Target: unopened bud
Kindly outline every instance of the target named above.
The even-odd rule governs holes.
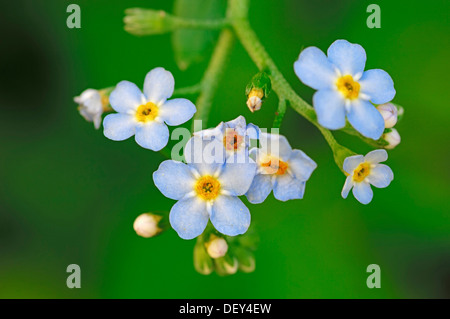
[[[250,111],[252,112],[260,110],[262,104],[269,94],[271,90],[271,82],[270,78],[267,73],[263,72],[259,72],[259,73],[255,75],[249,83],[246,88],[247,101],[246,103]]]
[[[194,248],[194,267],[199,274],[207,275],[211,274],[214,269],[213,261],[207,252],[202,241],[198,240]]]
[[[384,103],[386,104],[379,105],[377,108],[378,110],[381,114],[382,115],[385,122],[385,128],[390,128],[394,127],[397,122],[398,116],[398,112],[397,108],[394,104],[390,103]]]
[[[385,133],[384,133],[382,138],[389,144],[384,147],[387,149],[393,149],[401,142],[401,138],[400,135],[396,129],[392,128],[389,132]]]
[[[170,32],[177,28],[177,19],[173,16],[164,11],[158,10],[146,9],[134,8],[130,8],[125,11],[126,15],[124,19],[125,27],[125,31],[135,35],[146,35],[161,34],[165,33]]]
[[[224,276],[225,275],[231,275],[236,273],[238,269],[238,263],[237,259],[228,255],[225,255],[225,256],[214,260],[216,268],[216,272],[220,275]]]
[[[156,215],[151,213],[144,213],[137,217],[134,222],[133,227],[137,234],[142,237],[147,238],[153,237],[161,233],[163,229],[158,226],[163,216]]]
[[[214,235],[211,235],[209,242],[205,243],[205,246],[210,257],[215,259],[218,258],[225,256],[228,250],[228,245],[225,239],[223,238],[218,237]]]
[[[99,129],[102,119],[102,115],[106,108],[109,103],[109,99],[104,90],[87,89],[81,93],[81,95],[74,98],[75,103],[79,104],[78,110],[85,120],[89,122],[93,122],[96,129]]]
[[[255,269],[255,259],[253,253],[249,250],[242,247],[236,247],[233,251],[233,252],[237,259],[239,264],[239,270],[240,270],[247,273],[253,272]]]

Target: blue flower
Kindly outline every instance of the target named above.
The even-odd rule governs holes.
[[[189,140],[188,145],[201,145],[201,147],[190,149],[185,148],[185,157],[188,163],[169,160],[163,161],[153,176],[154,183],[164,196],[178,201],[171,209],[169,218],[172,226],[182,239],[191,239],[197,237],[203,232],[209,219],[218,231],[229,236],[235,236],[246,232],[250,224],[250,211],[238,197],[245,194],[249,188],[255,174],[256,164],[242,163],[227,164],[223,156],[209,157],[207,150],[217,141],[204,141],[201,137],[195,136],[190,140],[203,141],[202,145]],[[196,152],[202,152],[199,157]]]
[[[281,201],[285,201],[293,199],[299,199],[303,198],[306,182],[318,165],[301,150],[293,150],[284,136],[273,134],[269,134],[261,133],[260,138],[261,149],[253,148],[249,155],[254,158],[258,167],[256,175],[246,195],[249,202],[256,204],[264,201],[273,189],[275,198]]]
[[[346,123],[346,117],[353,127],[364,136],[377,140],[381,137],[384,129],[384,120],[373,104],[382,104],[391,101],[394,97],[396,92],[391,78],[388,73],[380,69],[373,69],[364,72],[366,60],[366,53],[362,46],[350,43],[345,40],[337,40],[329,48],[326,55],[316,47],[309,47],[302,51],[298,59],[294,64],[295,73],[303,83],[318,91],[313,95],[313,104],[320,124],[329,129],[339,129],[344,127]]]
[[[194,104],[188,100],[179,98],[178,99],[166,100],[172,96],[174,89],[174,79],[171,73],[163,68],[155,68],[149,72],[146,76],[144,84],[144,95],[135,84],[127,81],[123,81],[118,84],[110,96],[110,105],[117,113],[106,116],[103,122],[104,128],[104,135],[108,138],[115,141],[121,141],[129,138],[134,135],[137,143],[142,147],[155,151],[159,151],[167,145],[169,137],[169,131],[166,125],[176,126],[184,123],[190,119],[196,111]]]
[[[370,184],[378,188],[385,188],[390,184],[394,177],[392,170],[386,165],[379,163],[387,160],[388,156],[386,150],[375,150],[368,153],[365,157],[361,155],[357,155],[348,157],[344,160],[343,169],[348,175],[341,194],[343,198],[347,198],[350,191],[353,187],[353,195],[360,203],[365,204],[370,203],[373,197],[373,192],[370,186]]]
[[[237,163],[244,163],[249,162],[248,151],[249,153],[250,140],[254,140],[258,139],[260,132],[260,128],[251,123],[247,125],[244,116],[240,116],[233,120],[226,122],[221,122],[216,128],[203,130],[195,133],[193,135],[209,140],[216,140],[223,145],[225,153],[228,163],[234,162]]]

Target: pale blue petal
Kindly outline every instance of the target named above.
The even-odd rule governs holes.
[[[161,192],[165,196],[171,199],[178,200],[182,198],[187,194],[193,191],[195,182],[195,179],[188,165],[181,162],[170,160],[166,160],[161,163],[157,171],[153,172],[153,179],[156,186]]]
[[[367,101],[359,99],[360,100],[353,100],[351,104],[349,113],[348,113],[347,117],[352,126],[359,132],[366,137],[376,140],[380,138],[383,132],[385,127],[384,120],[380,112],[376,109],[374,105]]]
[[[353,186],[353,180],[352,182],[353,176],[354,175],[351,175],[347,177],[343,188],[341,194],[344,199],[347,198],[348,195]]]
[[[248,209],[240,199],[236,197],[222,195],[215,200],[212,207],[211,222],[217,230],[223,234],[230,236],[234,236],[242,234],[246,232],[250,224],[251,217]]]
[[[225,149],[222,141],[214,138],[211,140],[204,139],[199,136],[193,136],[186,144],[184,150],[184,156],[186,161],[202,175],[213,175],[220,170],[225,162]]]
[[[258,174],[254,178],[250,187],[246,195],[249,202],[253,204],[258,204],[264,202],[267,197],[273,189],[272,179],[272,175]]]
[[[345,158],[343,165],[343,168],[346,173],[351,174],[352,174],[355,169],[364,161],[364,156],[362,155],[356,155],[352,156]]]
[[[286,162],[290,157],[292,152],[292,148],[284,135],[261,133],[260,138],[260,143],[262,152],[277,157]]]
[[[246,132],[246,122],[245,118],[241,115],[242,116],[239,116],[235,119],[231,121],[226,122],[225,125],[227,128],[231,128],[235,130],[239,135],[244,136]]]
[[[333,66],[322,51],[316,47],[308,47],[301,52],[299,58],[294,64],[294,70],[299,79],[306,85],[311,87],[317,90],[334,87],[337,76]]]
[[[337,40],[331,44],[327,52],[328,58],[330,62],[337,66],[343,76],[348,74],[353,76],[360,75],[363,73],[365,66],[367,57],[364,49],[361,45],[357,44],[353,44],[345,40]]]
[[[196,111],[196,106],[190,101],[186,99],[180,98],[178,99],[173,99],[168,101],[161,106],[159,111],[161,112],[158,114],[169,126],[177,126],[182,124],[190,120]]]
[[[205,229],[209,219],[209,215],[206,206],[206,202],[196,197],[190,197],[179,201],[173,206],[170,212],[169,219],[171,225],[181,238],[187,240],[192,239],[202,234]]]
[[[136,127],[136,132],[135,139],[138,145],[142,146],[141,147],[155,151],[159,151],[167,145],[169,138],[169,131],[167,127],[164,123],[160,123],[155,121],[152,121]]]
[[[371,102],[375,104],[383,104],[391,101],[394,97],[396,93],[393,81],[389,74],[383,70],[379,69],[373,69],[365,72],[359,82],[361,86],[360,92],[366,94]]]
[[[247,126],[246,134],[250,140],[251,139],[255,140],[259,139],[261,132],[260,128],[258,126],[251,123],[250,122]]]
[[[135,130],[136,122],[134,117],[135,116],[121,113],[114,114],[110,114],[105,117],[103,121],[104,131],[104,135],[108,138],[115,141],[121,141],[127,139],[135,134]]]
[[[362,204],[366,204],[370,203],[373,197],[373,192],[371,188],[369,183],[362,181],[364,182],[354,183],[353,192],[354,197]]]
[[[223,168],[219,176],[219,180],[223,189],[229,192],[234,196],[240,196],[245,194],[248,190],[252,182],[255,175],[257,166],[255,162],[249,163],[239,163],[226,163]]]
[[[294,175],[297,180],[303,181],[307,181],[310,177],[313,171],[317,168],[317,164],[301,150],[293,150],[293,151],[288,162],[288,166]]]
[[[217,138],[221,140],[222,140],[225,133],[225,126],[224,122],[222,122],[216,127],[211,129],[207,129],[199,131],[192,133],[195,135],[193,136],[201,137],[208,140],[212,140],[213,138]]]
[[[150,71],[146,76],[144,84],[144,93],[148,100],[154,103],[159,106],[172,96],[174,89],[174,79],[172,74],[168,71],[161,67],[159,67]]]
[[[378,188],[384,188],[388,186],[390,184],[394,177],[393,172],[389,166],[383,164],[379,164],[370,169],[370,174],[367,178],[369,183]]]
[[[364,160],[371,163],[372,164],[378,164],[378,163],[386,161],[388,158],[388,154],[386,150],[382,149],[377,149],[379,150],[374,150],[368,153],[364,158]]]
[[[112,108],[116,111],[122,113],[127,113],[131,111],[134,111],[141,105],[145,102],[145,98],[141,91],[135,84],[128,81],[123,81],[119,83],[111,93],[109,97],[109,102]]]
[[[302,199],[304,194],[305,188],[305,182],[298,180],[294,178],[288,174],[277,176],[275,182],[273,190],[275,198],[281,201],[285,201],[295,199]]]
[[[345,106],[345,100],[342,94],[336,90],[330,89],[317,91],[313,96],[313,102],[314,108],[316,112],[319,124],[324,127],[332,130],[341,128],[345,126],[346,122],[345,115],[346,115]]]

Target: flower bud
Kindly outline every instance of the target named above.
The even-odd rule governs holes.
[[[125,31],[135,35],[146,35],[161,34],[165,33],[170,32],[177,28],[177,19],[173,16],[164,11],[158,10],[146,9],[134,8],[130,8],[125,11],[126,15],[124,19],[125,27],[124,25]]]
[[[197,240],[197,242],[194,248],[194,267],[199,274],[207,275],[211,274],[214,269],[213,261],[207,252],[202,241],[201,240]]]
[[[391,103],[384,103],[386,104],[379,105],[377,108],[378,110],[381,114],[382,115],[385,122],[385,128],[390,128],[394,127],[397,122],[398,115],[398,111],[395,105]]]
[[[214,260],[216,270],[217,274],[224,276],[227,275],[231,275],[236,273],[238,269],[238,263],[237,259],[228,255],[223,256],[225,257],[221,257]]]
[[[225,239],[223,238],[218,237],[214,235],[211,235],[209,242],[205,243],[205,246],[210,257],[215,259],[218,258],[225,256],[228,250],[228,245]]]
[[[158,226],[163,216],[156,215],[151,213],[144,213],[137,217],[134,222],[133,227],[137,234],[142,237],[147,238],[153,237],[161,233],[163,229]]]
[[[99,129],[101,122],[104,109],[103,103],[105,103],[105,101],[102,97],[100,91],[93,89],[88,89],[83,91],[81,95],[74,98],[74,101],[79,105],[78,110],[85,120],[89,122],[93,122],[96,129]],[[110,102],[106,101],[106,102],[107,105]]]
[[[253,272],[255,269],[255,259],[253,254],[250,250],[240,247],[236,247],[233,251],[233,252],[236,257],[238,261],[239,266],[239,270],[240,270],[247,273]]]
[[[251,112],[258,111],[261,107],[262,103],[269,94],[271,90],[271,82],[270,78],[267,73],[263,72],[259,72],[259,73],[255,75],[249,83],[246,88],[247,101],[246,103],[248,107]]]
[[[386,149],[393,149],[401,142],[401,138],[400,135],[396,129],[392,128],[389,132],[383,134],[383,138],[387,143],[388,141],[388,145],[385,146]]]

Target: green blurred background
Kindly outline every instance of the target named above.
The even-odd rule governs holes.
[[[175,63],[169,35],[137,38],[123,31],[124,10],[129,7],[146,7],[172,11],[173,2],[165,0],[103,0],[41,1],[22,0],[0,4],[0,140],[0,297],[5,298],[430,298],[450,297],[449,141],[449,17],[450,1],[360,1],[252,0],[251,22],[264,45],[295,90],[309,102],[314,91],[301,83],[294,74],[292,66],[302,48],[313,45],[325,50],[334,40],[342,38],[363,45],[368,55],[367,68],[383,68],[393,77],[397,93],[395,102],[405,107],[405,117],[397,127],[403,142],[389,154],[388,165],[394,170],[395,179],[387,189],[374,189],[374,201],[368,206],[360,205],[351,194],[346,201],[339,196],[345,178],[334,163],[330,149],[316,128],[289,109],[281,130],[294,146],[308,153],[319,165],[308,183],[304,200],[281,203],[271,197],[263,204],[250,206],[252,221],[261,236],[254,273],[225,277],[197,275],[192,265],[192,251],[195,241],[182,241],[172,229],[155,239],[142,239],[134,233],[132,223],[139,214],[153,210],[168,210],[174,202],[164,197],[154,186],[151,176],[164,158],[159,154],[138,147],[133,139],[120,143],[107,140],[78,114],[73,98],[88,87],[99,88],[111,86],[125,79],[142,85],[145,74],[158,65],[173,72],[177,88],[197,83],[208,60],[181,72]],[[266,128],[271,125],[277,101],[274,93],[259,112],[251,114],[245,106],[244,86],[257,70],[240,44],[236,42],[213,106],[209,126],[243,115],[250,121]],[[68,3],[80,4],[82,12],[82,29],[67,29]],[[381,6],[382,29],[368,29],[366,8],[372,2]],[[66,267],[73,262],[81,267],[81,289],[68,289]],[[381,289],[368,289],[366,267],[373,262],[381,267]],[[337,138],[358,153],[364,154],[370,149],[358,140],[338,133]]]

